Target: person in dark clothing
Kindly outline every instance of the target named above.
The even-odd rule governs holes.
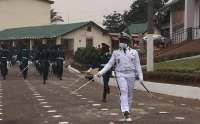
[[[54,45],[51,47],[51,51],[52,63],[52,67],[51,71],[53,71],[51,73],[56,76],[57,72],[56,74],[56,64],[55,66],[56,62],[56,57],[57,51],[57,47],[58,46]]]
[[[2,49],[0,53],[1,55],[0,61],[1,65],[1,73],[5,81],[6,78],[7,73],[8,75],[8,68],[7,68],[10,63],[11,65],[11,59],[9,51],[6,49],[6,44],[1,44],[1,47]]]
[[[41,50],[42,51],[38,52],[37,56],[33,59],[33,61],[38,60],[41,62],[41,67],[43,74],[43,84],[46,84],[46,81],[48,77],[49,67],[51,64],[52,66],[51,61],[51,57],[50,52],[47,48],[47,45],[43,44],[41,46]]]
[[[63,64],[65,64],[65,55],[63,51],[62,50],[62,45],[60,44],[61,45],[57,45],[58,49],[56,53],[56,61],[57,73],[57,77],[61,80],[62,80],[63,68]]]
[[[20,63],[21,67],[21,71],[23,71],[23,76],[25,80],[27,77],[28,68],[25,68],[29,65],[33,63],[30,61],[30,53],[27,49],[27,45],[25,44],[22,45],[22,49],[19,53],[18,56],[18,60],[21,64]]]
[[[97,60],[93,63],[92,67],[86,72],[91,73],[89,72],[93,69],[100,63],[99,71],[107,64],[111,57],[111,54],[109,54],[109,47],[111,46],[106,45],[108,44],[102,43],[102,51],[103,52],[99,53]],[[108,84],[109,82],[109,80],[111,76],[111,72],[115,73],[114,72],[112,67],[111,70],[110,70],[106,73],[103,75],[104,88],[103,97],[102,101],[105,102],[107,102],[106,97],[107,94],[110,94],[110,88]]]

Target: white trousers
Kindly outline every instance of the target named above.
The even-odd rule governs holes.
[[[123,112],[128,111],[129,113],[131,112],[131,108],[133,93],[135,82],[135,77],[117,77],[119,91],[120,97],[120,104],[122,113],[125,113]]]

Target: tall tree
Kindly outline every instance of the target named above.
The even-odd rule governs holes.
[[[64,21],[61,16],[57,15],[58,13],[59,12],[55,12],[54,9],[51,9],[51,23],[64,22]]]
[[[104,18],[107,20],[103,20],[103,26],[107,26],[106,27],[105,29],[109,32],[113,33],[117,33],[123,30],[124,30],[124,29],[126,26],[124,22],[121,14],[116,12],[115,10],[114,13],[106,16],[104,14]]]
[[[114,12],[113,14],[106,16],[104,16],[106,20],[104,22],[103,20],[103,25],[107,27],[105,28],[110,30],[108,31],[113,31],[118,32],[123,30],[127,27],[125,26],[128,25],[135,23],[146,23],[147,21],[147,6],[148,0],[135,0],[131,6],[129,11],[126,11],[122,14]],[[165,4],[165,3],[169,1],[170,0],[154,0],[154,11],[153,9],[154,17],[154,24],[160,26],[163,19],[166,14],[166,11],[160,11],[160,7],[161,9]]]

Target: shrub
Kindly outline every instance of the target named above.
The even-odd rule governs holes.
[[[92,63],[97,59],[98,55],[99,52],[101,52],[94,47],[87,47],[85,48],[78,48],[73,57],[74,60],[79,63],[83,65],[87,68],[90,68]]]
[[[167,67],[162,67],[164,68],[155,69],[155,71],[164,72],[171,72],[184,73],[193,73],[198,70],[195,69],[193,68],[177,68],[179,67],[175,68]]]
[[[155,72],[157,71],[148,72],[144,71],[146,72],[143,72],[144,78],[144,80],[158,79],[162,79],[169,82],[183,82],[184,84],[189,81],[193,81],[196,82],[200,80],[200,75],[198,74],[185,73],[169,72]]]
[[[185,58],[185,57],[189,57],[193,56],[200,55],[200,52],[196,51],[198,52],[195,51],[193,52],[188,52],[176,54],[166,55],[168,56],[163,56],[155,57],[154,59],[154,63],[157,63],[167,61],[178,59]],[[146,65],[146,59],[142,59],[144,60],[141,60],[141,65]]]

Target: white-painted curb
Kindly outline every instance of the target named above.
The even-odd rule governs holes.
[[[81,73],[81,72],[71,67],[71,65],[68,66],[68,71],[72,73],[77,73],[75,74],[80,73]]]
[[[159,83],[150,82],[144,81],[144,85],[147,87],[150,92],[162,94],[174,96],[179,97],[187,98],[196,99],[200,100],[200,88],[196,87],[185,86],[169,84]],[[144,91],[146,91],[143,86],[138,82],[140,81],[137,81],[136,80],[134,89]],[[110,78],[109,85],[112,86],[118,87],[117,83],[115,78]],[[102,77],[100,78],[96,78],[93,80],[97,83],[103,84],[103,79]],[[68,70],[71,70],[70,73],[72,70],[76,70],[70,66],[69,66],[68,66]],[[76,72],[71,72],[74,73]],[[69,68],[70,67],[70,69]]]

